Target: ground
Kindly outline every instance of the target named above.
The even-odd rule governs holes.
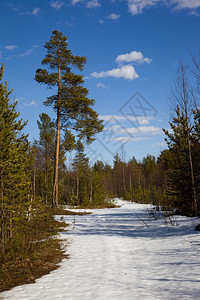
[[[36,283],[17,287],[9,291],[0,294],[0,299],[25,300],[41,299],[53,300],[57,299],[70,300],[102,300],[167,299],[199,299],[200,289],[199,267],[200,263],[200,235],[194,228],[199,219],[179,216],[157,220],[149,217],[151,205],[138,204],[117,200],[120,208],[88,210],[93,214],[80,216],[57,216],[70,224],[66,232],[61,233],[60,238],[66,240],[66,253],[70,257],[60,263],[60,268],[37,280]]]

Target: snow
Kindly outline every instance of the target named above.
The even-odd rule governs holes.
[[[104,300],[165,299],[200,299],[200,234],[194,230],[194,226],[198,223],[198,219],[179,216],[172,220],[173,226],[162,219],[156,220],[149,217],[150,205],[138,204],[117,200],[121,207],[113,209],[93,210],[91,215],[77,216],[62,216],[70,225],[65,232],[61,233],[61,238],[66,240],[66,252],[71,258],[62,261],[59,268],[51,273],[40,278],[33,284],[19,286],[0,294],[0,299],[24,300],[41,299],[53,300],[57,299],[70,300]]]

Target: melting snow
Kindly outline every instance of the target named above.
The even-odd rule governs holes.
[[[91,215],[77,216],[62,216],[69,225],[66,232],[61,233],[61,239],[67,239],[66,253],[71,257],[60,263],[60,268],[39,279],[33,284],[19,286],[0,294],[0,299],[29,300],[35,299],[40,300],[54,300],[58,299],[67,300],[104,300],[165,299],[200,299],[200,233],[193,231],[198,219],[178,216],[173,220],[174,226],[167,224],[162,220],[154,220],[149,218],[150,205],[138,204],[117,200],[121,207],[113,209],[93,210]]]

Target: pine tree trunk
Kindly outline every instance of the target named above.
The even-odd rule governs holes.
[[[181,73],[182,87],[183,95],[182,100],[183,98],[184,111],[187,122],[186,124],[187,128],[187,139],[189,156],[190,166],[191,176],[193,195],[193,200],[194,210],[195,216],[197,213],[197,199],[195,183],[194,176],[193,164],[192,159],[191,151],[191,147],[189,131],[188,105],[189,103],[187,91],[187,83],[185,77],[184,67],[181,61]]]
[[[47,162],[48,158],[46,149],[45,150],[45,202],[47,205],[48,195],[48,167]]]
[[[77,175],[77,192],[76,196],[77,198],[77,202],[80,202],[78,201],[79,197],[79,175]]]
[[[187,127],[187,139],[188,143],[189,159],[190,163],[191,177],[192,184],[193,194],[194,208],[194,212],[196,216],[197,214],[197,208],[198,210],[197,203],[197,199],[196,190],[194,178],[193,161],[192,162],[191,147],[189,133],[188,124]]]
[[[60,136],[61,118],[61,111],[60,107],[61,97],[61,76],[60,67],[58,67],[58,90],[57,109],[57,123],[56,138],[56,142],[55,157],[54,176],[53,194],[52,203],[52,207],[57,207],[58,205],[58,177],[59,159],[60,140]]]
[[[58,108],[57,111],[57,125],[56,142],[55,160],[54,173],[54,177],[53,194],[52,207],[57,207],[58,205],[58,175],[59,159],[59,155],[60,137],[60,108]]]
[[[93,197],[93,185],[92,178],[90,178],[90,203],[94,202],[92,201]]]
[[[33,200],[35,203],[36,197],[36,169],[35,162],[34,160],[33,173]]]
[[[3,190],[3,181],[1,177],[1,250],[3,254],[5,251],[5,239],[4,224],[4,206],[3,197],[4,199]]]

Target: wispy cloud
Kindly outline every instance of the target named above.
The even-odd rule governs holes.
[[[200,9],[200,0],[175,0],[171,1],[167,0],[127,0],[130,13],[133,15],[137,15],[143,13],[144,11],[145,10],[150,8],[154,6],[163,5],[167,5],[165,6],[170,7],[174,10],[178,10],[187,9],[194,14],[196,14],[196,11],[199,7]]]
[[[34,99],[29,103],[25,103],[24,106],[27,107],[33,106],[37,104],[36,103],[34,100]]]
[[[32,10],[31,15],[38,16],[40,12],[40,8],[36,7],[36,8]]]
[[[112,20],[116,20],[120,18],[120,14],[117,14],[114,13],[110,14],[107,18]]]
[[[72,5],[77,5],[75,4],[85,1],[83,0],[72,0]]]
[[[128,120],[129,121],[135,122],[135,121],[140,125],[146,125],[150,123],[150,121],[154,120],[154,118],[149,116],[131,116],[131,115],[127,117],[128,116],[116,115],[103,115],[105,116],[100,116],[99,118],[105,121],[109,121],[111,120],[116,121],[116,120],[120,122],[122,121],[123,122]]]
[[[30,11],[21,11],[20,14],[23,15],[27,15],[38,16],[39,15],[41,11],[40,8],[37,7],[32,10]]]
[[[15,45],[7,45],[9,46],[5,46],[4,48],[10,51],[12,51],[17,48],[19,48]]]
[[[129,80],[133,80],[139,78],[139,76],[136,72],[133,66],[129,65],[127,65],[120,68],[115,68],[111,70],[98,72],[94,72],[90,75],[93,77],[98,78],[112,77],[117,78],[121,78]]]
[[[176,0],[174,1],[176,5],[175,8],[178,9],[196,9],[200,7],[200,0]]]
[[[154,126],[140,126],[136,128],[133,127],[124,129],[120,129],[118,133],[122,134],[123,133],[127,133],[127,132],[132,135],[139,134],[156,135],[163,135],[163,131],[162,128]]]
[[[158,147],[162,148],[166,147],[166,142],[162,142],[158,143],[155,143],[150,146],[154,147]]]
[[[57,10],[61,9],[64,4],[64,2],[59,0],[51,0],[53,1],[49,2],[49,5],[53,8]]]
[[[134,137],[125,136],[121,137],[116,137],[109,140],[119,142],[123,144],[129,142],[139,142],[147,140],[149,140],[149,138],[145,137]]]
[[[141,52],[133,51],[131,52],[126,54],[122,54],[117,57],[116,60],[117,63],[137,63],[141,64],[142,63],[146,63],[150,64],[152,60],[148,58],[144,58],[143,54]]]
[[[38,48],[38,45],[32,45],[31,48],[30,48],[23,52],[22,53],[13,55],[6,58],[8,60],[15,58],[21,58],[31,55],[33,53],[34,49]]]
[[[31,48],[22,53],[18,55],[19,58],[31,55],[35,48],[38,48],[38,45],[33,45]]]
[[[104,88],[105,90],[106,87],[103,83],[99,82],[98,82],[96,86],[99,88]]]
[[[161,1],[163,2],[163,0],[128,0],[128,4],[129,10],[133,16],[134,15],[140,14],[142,13],[144,9],[149,8],[152,6],[154,6]]]
[[[91,0],[87,2],[87,7],[90,8],[94,8],[102,6],[101,5],[98,0]]]

